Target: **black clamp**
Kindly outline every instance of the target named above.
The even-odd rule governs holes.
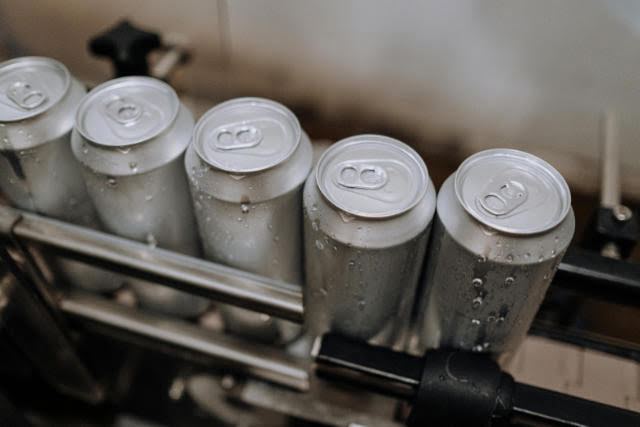
[[[435,426],[492,426],[507,425],[513,406],[514,379],[511,375],[504,373],[492,359],[480,354],[441,350],[429,351],[425,357],[421,380],[413,404],[413,409],[407,422],[408,427]]]
[[[91,39],[89,43],[89,50],[93,55],[108,57],[112,61],[116,77],[139,75],[149,75],[149,70],[147,55],[153,50],[158,49],[161,45],[161,37],[156,33],[148,32],[135,27],[126,20],[123,20],[105,32]]]
[[[640,225],[637,218],[632,209],[623,205],[619,205],[614,207],[601,207],[597,208],[592,217],[586,235],[585,246],[593,250],[601,252],[610,244],[614,244],[616,249],[619,252],[615,258],[627,259],[640,238]]]

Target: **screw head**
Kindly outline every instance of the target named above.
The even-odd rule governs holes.
[[[627,221],[632,218],[633,214],[630,208],[624,205],[617,205],[612,208],[612,213],[616,221],[623,222]]]

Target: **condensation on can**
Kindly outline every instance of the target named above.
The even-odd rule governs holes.
[[[470,157],[444,183],[438,195],[436,220],[428,253],[423,296],[419,302],[419,312],[417,343],[413,350],[420,353],[429,348],[447,347],[508,357],[522,341],[541,303],[563,255],[573,236],[575,226],[569,189],[561,175],[549,164],[530,154],[508,148],[482,151]]]
[[[109,81],[93,89],[83,100],[77,110],[75,128],[72,135],[72,151],[83,166],[83,173],[89,193],[107,230],[121,236],[192,256],[200,255],[197,233],[186,176],[182,165],[185,151],[190,141],[194,122],[192,115],[180,102],[174,90],[162,81],[147,77],[126,77]],[[154,310],[179,316],[190,317],[200,315],[208,306],[208,300],[163,286],[131,278],[130,283],[142,305]]]
[[[192,144],[186,153],[185,166],[189,178],[195,211],[206,259],[300,286],[302,280],[302,186],[311,168],[312,152],[310,141],[301,128],[295,115],[281,104],[261,98],[240,98],[225,102],[208,111],[197,123]],[[228,331],[268,342],[288,342],[300,333],[300,327],[290,322],[274,319],[269,316],[222,304],[220,308]]]
[[[64,65],[52,59],[43,57],[21,57],[0,64],[0,187],[10,202],[19,208],[90,228],[99,229],[101,225],[86,189],[79,166],[73,155],[70,145],[70,134],[73,127],[75,111],[85,93],[84,87],[72,76]],[[122,279],[119,275],[75,261],[56,258],[52,262],[63,278],[75,285],[92,291],[107,292],[115,290],[121,286]]]
[[[376,135],[362,135],[343,140],[333,145],[324,153],[307,181],[304,191],[304,225],[306,282],[304,290],[305,326],[313,336],[330,331],[378,344],[397,347],[403,347],[435,207],[435,190],[423,161],[417,153],[405,144],[392,138]]]

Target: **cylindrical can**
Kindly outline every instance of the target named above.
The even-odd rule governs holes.
[[[64,65],[50,58],[38,57],[23,57],[0,64],[0,187],[7,198],[16,207],[87,227],[100,228],[100,222],[89,197],[79,167],[72,153],[69,140],[74,121],[76,108],[85,93],[84,86],[72,77]],[[122,279],[116,274],[71,260],[55,259],[64,277],[77,286],[94,291],[113,291],[121,285]]]
[[[186,154],[185,165],[190,181],[196,216],[206,258],[216,262],[298,285],[302,282],[302,186],[310,171],[312,162],[312,150],[310,142],[293,113],[279,103],[259,98],[240,98],[225,102],[209,110],[198,122],[195,128],[193,142]],[[229,306],[220,306],[226,330],[270,341],[286,341],[301,329],[290,322],[275,321],[268,316]]]
[[[406,333],[425,252],[426,244],[435,208],[435,190],[423,161],[415,151],[400,141],[380,135],[363,135],[345,139],[333,145],[324,153],[307,181],[304,191],[304,216],[306,283],[304,291],[305,325],[312,336],[331,331],[383,345],[401,346]]]
[[[510,149],[492,149],[475,154],[464,161],[455,173],[444,182],[437,199],[437,217],[427,259],[424,292],[419,311],[421,318],[418,324],[419,349],[444,347],[490,353],[496,356],[514,351],[524,337],[540,305],[562,257],[573,236],[575,226],[569,189],[563,177],[548,163],[530,154]]]
[[[193,256],[199,256],[199,245],[186,176],[183,167],[183,155],[191,139],[194,121],[190,112],[181,104],[175,91],[164,82],[148,77],[126,77],[109,81],[94,88],[82,101],[78,107],[72,139],[73,152],[81,164],[88,191],[107,230],[117,235]],[[207,308],[208,300],[162,286],[134,279],[129,281],[143,306],[159,311],[185,317],[198,315]]]

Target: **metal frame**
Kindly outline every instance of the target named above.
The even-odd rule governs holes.
[[[50,254],[72,258],[226,303],[301,323],[304,312],[302,294],[297,286],[117,237],[0,205],[0,238],[25,258],[30,258],[30,247],[40,247]],[[154,315],[107,300],[101,297],[76,291],[67,291],[45,300],[56,315],[112,331],[124,337],[142,338],[211,358],[241,373],[295,390],[306,391],[310,389],[310,368],[308,361],[287,355],[284,351],[206,330],[189,322]],[[640,266],[617,260],[606,258],[577,249],[570,249],[561,264],[553,283],[554,287],[577,291],[609,301],[640,307]],[[609,350],[607,344],[594,340],[592,347],[620,354],[620,349]]]

